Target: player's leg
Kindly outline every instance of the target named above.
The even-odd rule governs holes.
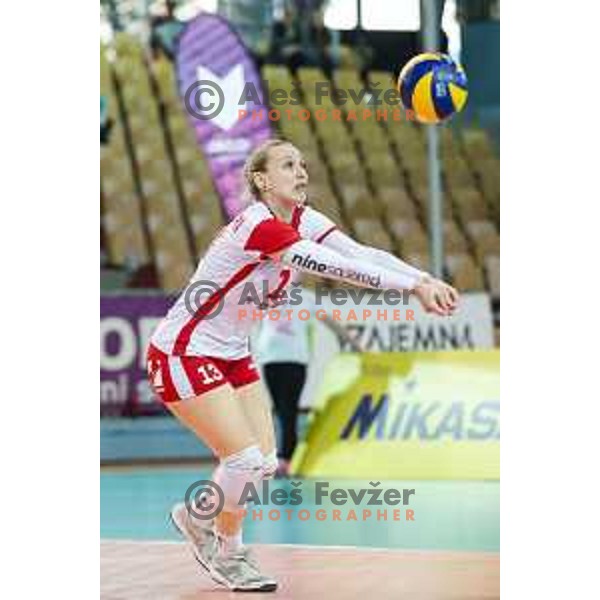
[[[217,484],[218,475],[223,471],[222,463],[230,457],[234,457],[248,449],[257,448],[257,441],[235,397],[233,389],[228,383],[196,397],[189,398],[176,402],[169,402],[167,406],[174,416],[212,450],[221,462],[215,471],[213,478]],[[241,528],[242,514],[241,510],[233,505],[235,499],[228,499],[227,510],[223,510],[216,518],[217,526],[225,535],[236,536]],[[191,523],[184,513],[189,508],[178,505],[173,511],[172,515],[176,524],[184,533],[189,534],[188,528],[194,529],[193,524],[212,526],[212,521],[205,523]],[[200,562],[205,566],[205,561],[197,556]],[[202,507],[194,507],[200,514]],[[187,520],[181,527],[183,518]],[[198,542],[203,536],[198,535]]]
[[[239,541],[244,507],[240,500],[247,483],[258,484],[264,472],[264,459],[255,436],[224,372],[212,361],[203,357],[171,357],[151,347],[148,357],[149,374],[154,388],[177,419],[213,450],[220,460],[213,479],[222,489],[224,500],[223,509],[216,519],[217,540],[209,527],[210,521],[198,518],[204,507],[192,506],[196,511],[188,511],[184,504],[174,508],[172,515],[177,525],[194,545],[197,559],[216,580],[232,589],[269,591],[276,588],[276,582],[261,575],[253,561],[249,561],[244,548],[231,548]]]
[[[258,484],[264,473],[264,459],[257,440],[231,386],[227,384],[200,396],[167,405],[179,421],[189,428],[220,457],[220,462],[212,479],[223,489],[225,501],[224,507],[215,520],[217,538],[212,545],[204,545],[196,555],[200,563],[207,568],[214,579],[234,590],[250,590],[271,591],[276,589],[276,582],[271,578],[261,574],[255,562],[249,557],[247,549],[242,546],[241,534],[244,509],[239,502],[245,486],[249,483]],[[191,517],[185,515],[190,526]],[[194,523],[201,528],[203,523]]]
[[[258,446],[257,440],[247,420],[245,413],[241,410],[233,389],[228,383],[200,396],[167,405],[176,418],[185,426],[193,431],[200,440],[210,447],[221,462],[215,472],[213,479],[221,486],[224,476],[227,484],[227,473],[236,470],[230,466],[237,460],[240,471],[262,468],[261,457],[255,450]],[[226,507],[216,518],[217,530],[225,536],[237,536],[240,530],[243,514],[242,508],[235,506],[239,499],[239,495],[235,498],[226,498]],[[226,484],[228,495],[236,494],[238,490]]]
[[[270,477],[274,475],[277,465],[276,442],[269,394],[264,386],[261,380],[236,388],[235,393],[240,406],[245,415],[249,426],[256,439],[265,459],[265,476]]]
[[[241,410],[234,390],[230,384],[225,384],[201,395],[176,402],[170,402],[165,405],[183,425],[193,431],[220,459],[239,452],[243,449],[257,444],[257,440],[248,422],[245,412]]]
[[[225,537],[238,536],[241,529],[243,509],[240,499],[247,483],[257,483],[262,478],[265,467],[260,440],[256,435],[246,413],[241,407],[230,379],[249,381],[257,378],[256,370],[249,370],[250,361],[227,361],[205,357],[167,357],[166,382],[184,399],[174,402],[168,402],[167,406],[180,422],[190,429],[213,450],[220,462],[215,472],[214,481],[222,488],[225,499],[225,507],[216,520],[217,531]],[[183,397],[192,390],[200,393],[196,396]],[[244,368],[233,374],[238,363]]]

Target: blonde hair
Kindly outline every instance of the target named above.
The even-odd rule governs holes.
[[[256,184],[254,180],[255,173],[265,173],[266,167],[269,157],[269,152],[272,148],[291,143],[285,139],[277,138],[275,139],[270,139],[264,142],[252,152],[246,161],[243,171],[244,177],[249,195],[255,199],[261,199],[261,191]]]

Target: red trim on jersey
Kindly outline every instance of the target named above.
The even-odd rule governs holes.
[[[301,217],[305,209],[305,205],[295,205],[294,208],[291,221],[291,226],[297,231],[299,228]]]
[[[288,269],[285,269],[280,272],[280,280],[278,285],[275,290],[272,291],[268,296],[270,300],[280,300],[282,290],[286,287],[292,275],[292,271]]]
[[[243,249],[253,251],[260,251],[264,256],[281,251],[301,239],[297,230],[288,224],[275,218],[261,221],[252,231]]]
[[[334,225],[328,229],[322,234],[318,237],[316,238],[315,242],[318,243],[322,243],[323,241],[329,234],[338,229],[336,225]]]
[[[198,308],[195,313],[181,330],[174,344],[173,355],[178,356],[184,356],[193,332],[196,327],[217,305],[220,300],[234,287],[249,276],[261,263],[255,262],[247,264],[236,272],[226,283],[222,288],[214,292],[205,303]]]

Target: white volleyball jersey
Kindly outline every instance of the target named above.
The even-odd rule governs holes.
[[[281,318],[274,320],[267,318],[261,322],[258,329],[252,338],[253,344],[252,349],[257,361],[261,365],[276,363],[294,363],[308,365],[311,356],[310,339],[310,328],[315,321],[316,303],[314,291],[303,287],[301,293],[302,300],[301,309],[310,315],[308,319],[299,318],[297,312],[293,314],[292,318]]]
[[[249,355],[248,337],[255,322],[250,318],[240,318],[240,311],[246,308],[248,316],[259,309],[255,304],[240,304],[240,299],[247,298],[249,286],[262,298],[265,291],[273,299],[291,282],[291,271],[269,258],[268,254],[279,252],[302,239],[320,242],[337,227],[330,219],[310,207],[296,206],[290,225],[277,219],[264,202],[254,202],[220,231],[209,247],[186,288],[158,326],[151,339],[152,344],[167,354],[179,356],[187,355],[210,356],[228,359],[238,359]]]

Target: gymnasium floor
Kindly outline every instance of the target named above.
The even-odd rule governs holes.
[[[332,509],[341,509],[344,519],[352,506],[315,505],[313,482],[305,481],[302,506],[280,506],[282,517],[277,521],[270,520],[266,514],[275,506],[263,507],[262,523],[246,517],[243,541],[255,547],[264,571],[276,575],[280,582],[278,593],[263,596],[300,600],[331,596],[337,598],[363,598],[369,593],[373,598],[450,599],[483,599],[499,598],[499,483],[442,481],[384,482],[385,488],[416,489],[409,506],[414,512],[414,521],[392,520],[390,507],[387,521],[371,518],[363,522],[360,515],[366,503],[357,508],[358,521],[332,521]],[[101,596],[108,599],[240,597],[216,586],[201,573],[190,552],[168,521],[169,507],[181,500],[188,486],[198,479],[210,479],[211,470],[205,466],[102,469],[101,474]],[[330,481],[330,488],[369,488],[369,481]],[[275,481],[270,489],[292,489],[290,481]],[[317,509],[327,510],[328,519],[320,521],[314,517]],[[309,510],[310,519],[302,521],[298,516],[299,510]],[[284,509],[293,510],[289,521]]]

